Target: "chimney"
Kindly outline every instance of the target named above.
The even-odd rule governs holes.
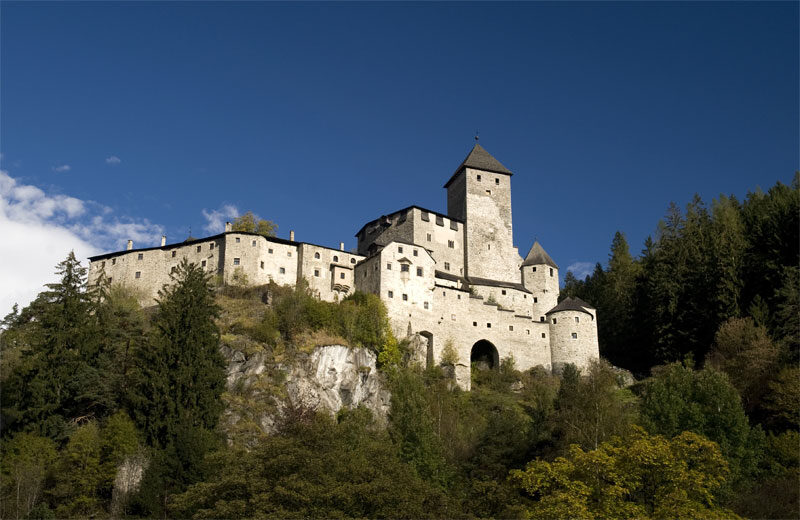
[[[341,251],[344,251],[344,242],[340,242],[340,246],[339,247]]]
[[[290,230],[289,240],[292,241],[296,240],[295,239],[295,234],[294,230]]]
[[[126,249],[128,250],[132,250],[133,248],[133,242],[132,240],[128,240]]]
[[[164,247],[166,243],[166,235],[162,235],[161,240],[161,247]]]
[[[232,226],[231,222],[226,222],[225,225],[225,232],[231,232],[232,230]]]

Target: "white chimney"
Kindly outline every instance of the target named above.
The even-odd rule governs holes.
[[[225,232],[231,232],[232,230],[232,226],[231,222],[226,222],[225,225]]]
[[[295,234],[294,230],[290,230],[289,240],[292,241],[296,240],[295,239]]]
[[[343,251],[344,251],[344,242],[340,242],[340,250]]]
[[[166,243],[166,235],[162,235],[161,240],[161,247],[164,247]]]
[[[132,250],[133,248],[133,241],[129,239],[127,242],[127,246],[126,249],[128,250]]]

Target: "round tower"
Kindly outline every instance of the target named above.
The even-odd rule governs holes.
[[[559,292],[558,266],[537,241],[534,244],[520,267],[523,286],[532,293],[532,316],[535,321],[546,321],[546,313],[557,305]]]
[[[567,298],[547,312],[550,334],[551,356],[553,372],[560,373],[565,364],[573,364],[580,369],[584,369],[588,367],[591,361],[599,359],[599,350],[597,330],[596,310],[588,304],[578,298]]]

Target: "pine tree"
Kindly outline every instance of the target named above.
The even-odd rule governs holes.
[[[219,351],[219,332],[214,320],[219,310],[214,302],[209,276],[199,267],[184,260],[171,276],[174,284],[164,287],[159,293],[158,308],[152,337],[149,345],[139,349],[136,355],[137,372],[131,395],[131,407],[134,419],[143,433],[147,443],[159,451],[151,468],[163,476],[159,483],[159,503],[165,504],[167,495],[198,478],[200,464],[206,451],[214,444],[214,430],[223,407],[220,397],[225,385],[225,362]]]

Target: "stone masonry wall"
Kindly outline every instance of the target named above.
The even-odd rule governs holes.
[[[571,363],[582,369],[586,369],[591,361],[599,359],[596,318],[592,310],[590,313],[571,310],[552,313],[549,317],[549,326],[551,337],[552,362],[554,371],[560,371],[565,364]]]

